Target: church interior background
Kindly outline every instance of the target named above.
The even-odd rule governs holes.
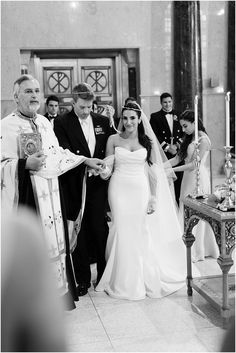
[[[230,91],[230,126],[233,163],[235,148],[235,1],[1,1],[1,117],[6,117],[15,107],[12,92],[12,84],[19,75],[25,73],[31,74],[39,80],[42,91],[42,104],[39,112],[44,114],[46,97],[55,93],[60,99],[61,113],[71,108],[71,88],[78,82],[85,81],[92,85],[95,91],[100,111],[107,104],[111,104],[115,109],[115,116],[119,118],[124,100],[129,96],[135,97],[142,107],[147,116],[160,109],[160,96],[162,92],[169,92],[173,94],[175,108],[181,111],[188,107],[193,108],[195,93],[200,97],[199,112],[212,142],[211,161],[211,173],[213,186],[224,179],[225,143],[225,94]],[[187,346],[190,352],[195,346],[197,351],[216,351],[216,337],[224,337],[214,315],[210,325],[206,327],[199,344],[195,334],[192,345],[176,346],[177,350]],[[112,344],[109,338],[103,346],[97,339],[94,346],[90,341],[78,341],[73,333],[71,350],[106,351],[132,349],[131,340],[127,339],[125,346]],[[79,305],[85,305],[80,315],[91,314],[90,308],[87,312],[89,298],[82,298]],[[164,343],[164,339],[159,346],[167,352],[175,347]],[[71,328],[79,318],[76,313],[72,313],[72,320],[69,324]],[[98,306],[109,315],[103,299]],[[202,317],[197,324],[201,330],[206,323]],[[156,346],[147,346],[149,351],[156,350]],[[179,342],[178,333],[174,331],[175,339]],[[119,340],[114,332],[115,342]],[[207,336],[212,337],[207,344]],[[171,315],[165,314],[169,321]],[[113,325],[111,329],[120,330]]]

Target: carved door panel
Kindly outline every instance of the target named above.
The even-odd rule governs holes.
[[[44,100],[44,104],[48,96],[55,95],[59,98],[60,102],[60,113],[63,113],[68,110],[71,110],[72,92],[73,87],[77,81],[78,73],[78,65],[76,59],[40,59],[38,64],[39,68],[38,73],[40,83]],[[45,111],[45,106],[43,110],[43,114]]]
[[[72,89],[78,82],[85,82],[91,85],[94,91],[98,105],[98,112],[102,113],[105,106],[109,104],[116,108],[117,101],[116,96],[114,69],[114,60],[111,58],[106,58],[90,59],[85,58],[81,59],[38,59],[38,62],[36,66],[38,69],[38,78],[43,89],[43,97],[45,102],[47,97],[51,95],[56,95],[60,100],[60,112],[63,113],[67,110],[71,110],[72,94]],[[45,108],[41,108],[41,113],[45,113]]]
[[[99,59],[78,59],[78,67],[79,77],[81,82],[85,82],[91,85],[95,93],[97,104],[98,102],[98,113],[102,114],[106,105],[116,106],[115,91],[115,86],[113,72],[114,72],[113,65],[113,59],[109,58],[101,58]]]

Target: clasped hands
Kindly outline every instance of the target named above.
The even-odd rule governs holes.
[[[96,158],[87,158],[84,163],[89,167],[88,170],[90,176],[92,175],[96,176],[101,174],[106,168],[106,164],[103,160]]]

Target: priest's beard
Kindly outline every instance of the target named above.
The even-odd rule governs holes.
[[[32,114],[36,114],[39,108],[40,108],[40,104],[38,103],[31,103],[29,107],[29,109]]]

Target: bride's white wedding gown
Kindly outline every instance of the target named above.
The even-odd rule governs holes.
[[[156,213],[147,216],[147,210],[150,192],[147,172],[148,168],[146,160],[147,152],[144,147],[132,152],[122,147],[115,147],[114,170],[109,183],[108,196],[112,216],[106,250],[107,264],[103,275],[95,291],[106,291],[111,297],[134,300],[144,299],[146,295],[155,298],[163,297],[183,287],[185,283],[186,273],[186,263],[185,248],[177,215],[170,191],[167,184],[167,180],[160,174],[158,178],[157,193],[157,202]]]

